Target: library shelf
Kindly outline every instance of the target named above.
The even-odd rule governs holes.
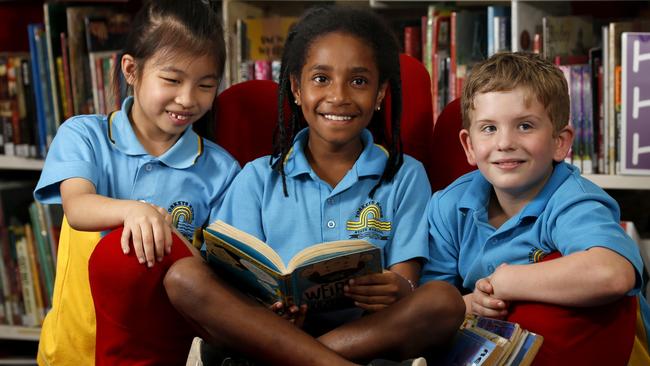
[[[43,168],[44,160],[19,157],[15,156],[8,156],[0,155],[0,169],[7,170],[26,170],[39,171]]]
[[[33,341],[38,341],[40,336],[41,328],[39,327],[9,326],[11,325],[0,325],[0,339],[22,340]]]
[[[583,176],[604,189],[640,190],[650,190],[650,176],[641,176],[619,175],[589,174],[583,175]]]

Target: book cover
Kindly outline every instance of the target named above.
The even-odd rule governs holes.
[[[556,56],[568,56],[587,55],[590,48],[595,45],[595,40],[593,26],[593,18],[586,16],[544,16],[542,23],[543,34],[542,37],[543,46],[542,48],[544,57],[550,60],[554,60]]]
[[[87,50],[89,53],[101,51],[112,51],[121,50],[130,30],[131,20],[131,15],[127,13],[115,13],[106,15],[89,15],[84,18],[85,28],[85,38]]]
[[[517,0],[512,0],[511,4],[512,8],[512,19],[511,43],[513,52],[522,51],[532,52],[534,48],[534,41],[536,37],[541,38],[543,17],[550,15],[558,15],[570,13],[570,2],[537,2]]]
[[[38,44],[39,36],[43,34],[43,28],[42,24],[31,24],[28,26],[31,60],[30,64],[31,68],[31,82],[35,104],[38,141],[37,146],[39,153],[43,158],[46,154],[48,142],[47,133],[47,115],[49,112],[49,98],[46,97],[47,93],[44,89],[42,81],[46,81],[42,76],[45,75],[44,66],[41,62],[41,58],[37,56],[40,48]]]
[[[62,51],[59,36],[61,32],[65,32],[67,27],[65,14],[66,4],[59,2],[45,2],[43,5],[45,38],[49,75],[49,80],[53,110],[53,117],[57,128],[63,120],[63,84],[59,82],[57,77],[56,60],[62,56]]]
[[[646,32],[650,31],[650,22],[642,19],[638,19],[630,21],[614,22],[609,23],[609,28],[607,34],[609,37],[607,41],[603,40],[603,42],[608,42],[608,46],[607,59],[603,61],[606,66],[606,72],[608,85],[607,94],[607,98],[605,101],[607,110],[606,115],[608,119],[606,123],[608,127],[606,132],[608,135],[608,152],[607,156],[609,168],[609,174],[615,174],[620,171],[620,162],[617,158],[620,152],[620,148],[618,136],[620,132],[618,129],[620,122],[616,115],[621,115],[616,111],[617,97],[621,91],[620,86],[616,82],[616,70],[621,67],[622,58],[621,53],[622,39],[621,35],[625,32]]]
[[[74,70],[71,74],[71,82],[74,110],[74,114],[88,114],[93,113],[93,105],[90,72],[85,27],[85,18],[89,16],[106,16],[114,12],[110,8],[101,6],[70,6],[66,8],[68,53],[69,65],[70,70]]]
[[[622,37],[621,94],[621,127],[620,136],[621,146],[620,150],[621,174],[650,175],[650,126],[648,122],[650,115],[650,32],[623,32]]]
[[[509,26],[510,10],[512,9],[508,6],[498,5],[491,5],[487,7],[487,56],[489,57],[498,52],[501,51],[497,41],[500,37],[500,32],[501,26],[500,19],[506,19]],[[501,29],[505,37],[506,32],[505,28]],[[510,44],[510,40],[508,38],[508,45]],[[497,29],[497,23],[499,26]],[[507,32],[508,36],[509,32]]]
[[[287,34],[292,25],[297,21],[297,17],[290,17],[272,16],[268,17],[247,18],[241,20],[244,25],[241,29],[246,30],[242,52],[245,60],[280,60]]]
[[[497,348],[495,343],[475,333],[469,331],[465,329],[460,329],[455,335],[449,350],[441,365],[446,366],[464,366],[469,365],[476,366],[487,365],[494,360],[493,354]]]
[[[270,246],[253,236],[218,220],[203,230],[207,261],[215,270],[233,282],[247,293],[268,305],[281,301],[285,303],[298,305],[307,304],[310,311],[329,311],[353,306],[352,301],[343,295],[343,286],[352,278],[382,271],[381,250],[364,240],[346,240],[322,243],[311,246],[298,253],[285,265],[280,257]]]
[[[456,334],[443,365],[518,365],[525,359],[529,364],[533,360],[544,338],[524,329],[517,323],[470,314],[466,314],[465,319]],[[529,334],[533,335],[527,345]]]

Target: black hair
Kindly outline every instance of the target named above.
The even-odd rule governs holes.
[[[339,32],[359,38],[372,48],[379,75],[379,85],[388,82],[391,98],[391,139],[386,139],[385,120],[383,113],[374,113],[371,121],[368,127],[378,141],[389,141],[388,148],[389,157],[381,177],[368,196],[372,198],[376,190],[382,183],[391,181],[403,163],[402,146],[400,136],[400,123],[402,107],[402,100],[399,55],[399,45],[395,35],[382,18],[369,10],[359,8],[330,6],[331,7],[318,7],[307,10],[300,19],[291,29],[287,37],[283,51],[278,96],[278,124],[274,135],[273,150],[271,165],[282,177],[284,195],[288,197],[284,167],[284,161],[290,149],[297,132],[306,125],[300,106],[296,105],[294,96],[291,90],[291,76],[300,81],[300,75],[311,45],[318,38],[331,33]],[[287,106],[289,110],[289,116],[285,114]]]
[[[216,2],[208,0],[146,0],[134,18],[123,48],[118,58],[119,61],[125,53],[131,55],[136,61],[136,76],[141,77],[144,63],[158,52],[162,52],[163,57],[175,57],[179,49],[197,56],[214,56],[217,66],[217,75],[223,75],[226,56],[224,37],[220,18],[216,10]],[[211,109],[195,123],[193,128],[206,134],[210,129],[214,120],[214,113]],[[121,61],[116,63],[113,75],[113,87],[119,87],[121,75]]]

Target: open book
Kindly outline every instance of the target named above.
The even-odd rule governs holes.
[[[344,240],[320,243],[306,248],[298,253],[286,264],[270,246],[257,238],[221,221],[217,221],[203,230],[207,254],[207,261],[215,270],[226,277],[238,288],[248,293],[264,303],[269,305],[279,301],[289,305],[294,304],[298,305],[307,304],[310,311],[321,311],[338,309],[353,306],[352,301],[343,295],[343,288],[349,279],[368,274],[382,272],[381,250],[365,240]]]
[[[520,327],[517,323],[467,314],[465,320],[457,332],[443,365],[517,365],[521,366],[530,365],[539,350],[543,341],[543,337]]]

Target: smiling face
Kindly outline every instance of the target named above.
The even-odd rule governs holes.
[[[460,138],[470,164],[477,165],[483,175],[493,186],[497,196],[505,194],[515,197],[532,199],[541,189],[553,171],[553,161],[560,161],[564,159],[572,142],[573,133],[570,127],[564,127],[560,132],[554,132],[554,127],[543,105],[525,88],[519,87],[509,91],[480,93],[474,99],[474,107],[471,113],[470,130],[464,129],[460,132]]]
[[[218,86],[217,64],[213,56],[206,55],[198,57],[194,55],[182,54],[164,57],[159,52],[145,62],[142,69],[137,71],[136,62],[129,54],[124,56],[122,62],[122,68],[128,83],[134,86],[134,102],[130,116],[138,137],[147,139],[160,141],[165,140],[176,141],[186,128],[203,116],[212,106]]]
[[[309,146],[313,153],[314,149],[320,150],[337,151],[350,148],[358,149],[361,145],[360,133],[370,122],[374,112],[380,105],[386,90],[386,84],[379,85],[379,74],[372,48],[356,37],[346,33],[334,32],[320,37],[312,42],[307,53],[299,81],[291,77],[291,89],[309,127]]]

